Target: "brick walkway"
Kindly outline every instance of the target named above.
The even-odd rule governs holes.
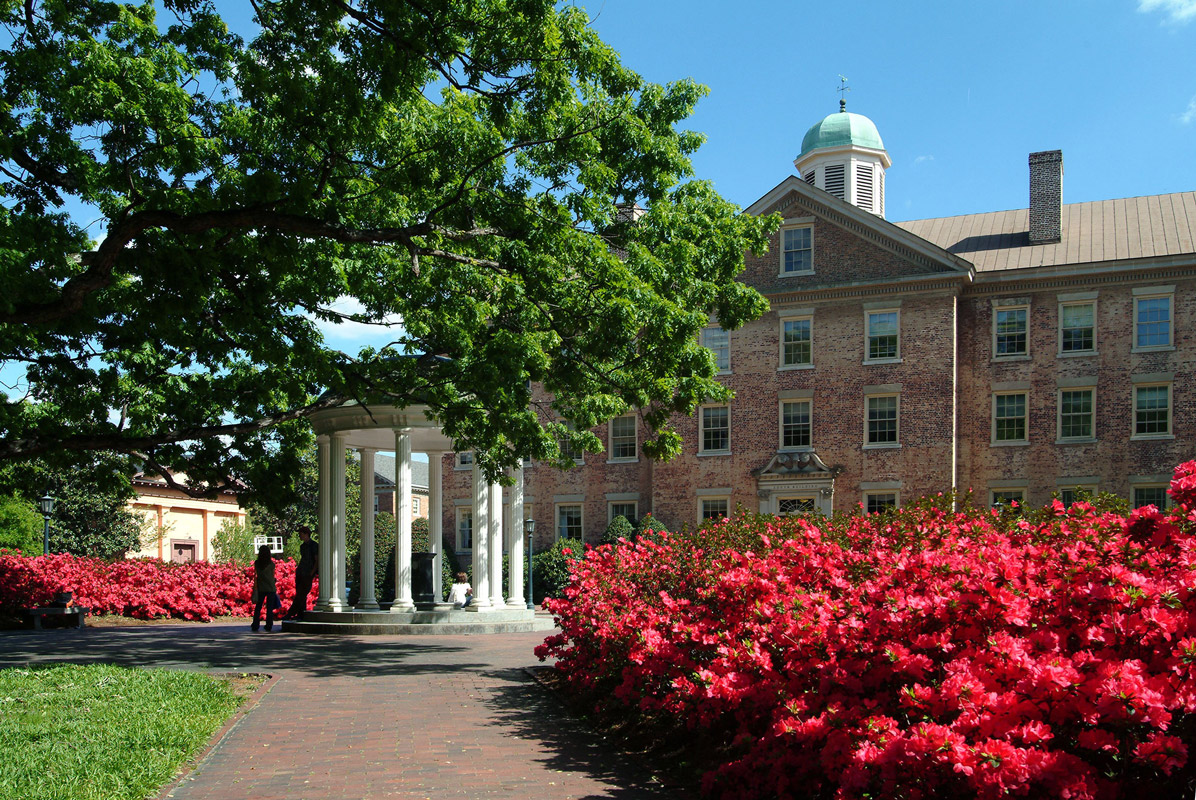
[[[529,678],[523,668],[538,664],[531,649],[543,639],[543,633],[460,636],[329,637],[250,632],[247,625],[195,624],[0,634],[0,667],[47,661],[94,662],[225,671],[268,672],[280,677],[276,684],[169,797],[179,800],[254,798],[258,800],[363,800],[377,798],[509,797],[532,800],[673,798],[677,795],[652,784],[643,769],[615,752],[593,733],[563,714],[556,701]]]

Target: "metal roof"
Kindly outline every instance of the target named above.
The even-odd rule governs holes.
[[[1063,204],[1061,211],[1062,235],[1059,242],[1032,244],[1028,236],[1028,209],[1023,209],[893,223],[903,229],[971,262],[978,273],[1017,269],[1188,255],[1196,252],[1196,191],[1070,204]]]

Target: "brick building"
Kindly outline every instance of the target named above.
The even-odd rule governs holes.
[[[527,516],[535,516],[540,543],[548,531],[597,539],[615,514],[637,518],[649,512],[671,529],[743,508],[767,512],[876,510],[939,491],[971,489],[991,503],[1016,499],[1036,505],[1080,489],[1114,492],[1138,505],[1163,502],[1172,466],[1193,456],[1196,286],[1196,192],[1062,205],[1063,160],[1059,150],[1030,154],[1029,209],[892,223],[885,220],[885,170],[892,164],[872,121],[841,109],[810,128],[795,163],[797,170],[746,209],[751,214],[779,213],[785,220],[765,256],[748,258],[742,279],[769,298],[769,312],[735,332],[711,326],[702,334],[735,398],[675,422],[686,442],[682,456],[664,464],[642,457],[643,427],[633,415],[614,420],[597,432],[607,448],[568,473],[535,465],[525,470]],[[445,458],[445,532],[462,554],[469,551],[468,455]]]

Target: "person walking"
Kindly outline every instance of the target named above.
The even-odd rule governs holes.
[[[295,581],[295,595],[291,605],[284,619],[302,620],[307,608],[307,601],[314,580],[318,570],[318,546],[316,542],[312,541],[310,528],[306,526],[299,526],[296,531],[301,541],[300,550],[300,558],[296,568]]]
[[[274,613],[281,605],[276,589],[275,566],[270,546],[264,543],[259,549],[257,558],[254,563],[254,575],[253,600],[255,604],[251,626],[251,630],[255,632],[259,630],[259,617],[264,603],[266,609],[266,618],[265,631],[272,632],[274,621]]]

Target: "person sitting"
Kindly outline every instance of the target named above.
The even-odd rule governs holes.
[[[472,601],[472,588],[469,583],[467,574],[463,572],[458,572],[455,577],[455,582],[451,585],[447,602],[451,603],[458,608],[469,606]]]

